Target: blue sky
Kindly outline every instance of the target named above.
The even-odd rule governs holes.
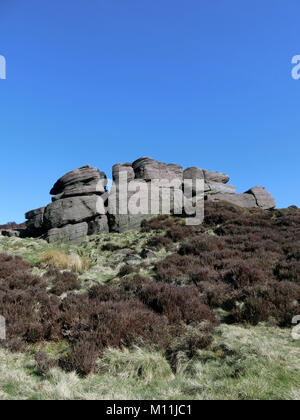
[[[292,57],[300,53],[299,0],[163,0],[53,0],[49,2],[37,0],[0,0],[0,54],[7,58],[7,80],[0,80],[0,189],[1,193],[0,224],[12,220],[23,221],[25,211],[45,205],[50,201],[49,191],[55,180],[68,171],[85,164],[96,166],[110,175],[112,164],[136,159],[141,156],[151,156],[159,160],[226,172],[230,174],[232,183],[240,193],[255,185],[264,185],[275,197],[279,207],[295,204],[300,206],[299,132],[300,82],[291,78]]]

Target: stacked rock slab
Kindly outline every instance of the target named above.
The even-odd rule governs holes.
[[[139,229],[141,224],[142,220],[153,217],[153,215],[162,213],[162,198],[166,193],[170,194],[170,213],[182,213],[182,207],[183,205],[181,195],[175,193],[177,189],[182,194],[183,168],[179,165],[159,162],[149,157],[143,157],[131,163],[127,163],[114,165],[113,170],[113,178],[115,184],[110,196],[110,200],[108,213],[110,228],[112,232],[122,232],[132,229]],[[147,203],[147,211],[142,211],[138,213],[131,211],[130,201],[134,202],[134,197],[137,191],[141,202]],[[150,186],[150,182],[155,180],[159,182],[159,187],[154,185]],[[169,185],[172,185],[172,190],[166,186],[164,188],[164,182]],[[122,207],[123,211],[119,212]]]
[[[27,225],[28,232],[32,232],[34,236],[40,236],[42,233],[49,242],[60,240],[74,241],[84,238],[89,234],[99,234],[104,232],[108,232],[108,222],[105,210],[105,203],[107,200],[107,193],[106,189],[107,179],[105,174],[97,169],[85,166],[68,173],[59,179],[49,193],[54,196],[51,203],[46,207],[29,212],[25,215],[28,220]]]
[[[112,189],[109,194],[106,187],[107,181],[106,174],[97,169],[86,166],[74,170],[61,177],[54,185],[50,192],[53,196],[52,201],[49,205],[26,213],[27,223],[27,236],[36,237],[44,237],[50,242],[59,241],[75,241],[84,239],[88,235],[97,235],[107,232],[122,232],[133,229],[139,229],[142,221],[157,214],[166,213],[184,215],[183,194],[187,197],[198,197],[203,198],[203,191],[196,191],[199,186],[196,181],[201,180],[204,185],[204,198],[208,201],[224,201],[244,208],[260,208],[266,210],[275,208],[276,204],[272,196],[262,187],[255,187],[242,194],[236,194],[236,188],[228,184],[229,176],[225,174],[196,167],[191,167],[184,169],[179,165],[159,162],[149,157],[143,157],[131,163],[115,164],[112,169],[113,181]],[[140,212],[131,212],[131,205],[136,199],[148,203],[147,209]],[[159,181],[159,187],[153,188],[155,181]],[[168,201],[169,208],[165,208],[162,203]],[[193,180],[187,189],[186,180]]]

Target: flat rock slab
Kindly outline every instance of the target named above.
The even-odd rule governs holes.
[[[44,224],[49,229],[62,227],[69,224],[79,223],[90,220],[105,213],[102,198],[95,195],[90,196],[86,196],[67,198],[56,201],[48,205],[45,210],[44,217]]]
[[[51,195],[56,195],[61,194],[65,197],[80,195],[95,194],[100,194],[105,192],[106,190],[107,179],[105,173],[100,171],[96,168],[90,168],[88,165],[83,167],[76,169],[68,173],[59,179],[54,185],[50,192]]]
[[[103,233],[108,233],[109,231],[108,219],[107,215],[103,215],[96,217],[96,218],[88,223],[88,235],[99,235]]]
[[[55,228],[48,231],[46,239],[49,243],[51,243],[59,241],[65,241],[78,242],[82,241],[86,238],[88,231],[88,224],[85,222],[81,223],[72,225],[67,225],[61,228]]]
[[[133,168],[132,169],[132,164],[128,162],[129,163],[117,164],[113,166],[112,171],[113,181],[117,181],[116,182],[123,176],[124,179],[124,174],[126,174],[128,182],[134,179],[135,178],[135,174]]]
[[[133,162],[132,166],[134,170],[136,179],[142,179],[146,181],[150,181],[155,179],[160,180],[164,179],[170,181],[176,179],[183,179],[183,169],[180,165],[172,164],[168,164],[161,162],[159,162],[149,157],[143,157]]]
[[[205,184],[208,188],[205,188],[205,191],[207,191],[211,194],[221,193],[224,194],[234,194],[236,193],[236,189],[235,186],[230,185],[221,183],[214,182],[210,182]]]
[[[256,201],[254,197],[255,196],[253,196],[249,194],[223,194],[217,193],[219,194],[208,195],[207,197],[207,201],[223,201],[245,208],[253,208],[257,207]]]
[[[25,214],[25,218],[29,220],[26,223],[27,229],[30,231],[39,231],[41,230],[43,226],[44,216],[45,207],[43,207],[38,209],[32,210],[30,211]]]
[[[204,174],[205,181],[208,183],[212,182],[221,183],[225,184],[229,182],[230,177],[226,174],[224,174],[220,172],[211,171],[207,170],[203,170]]]
[[[11,237],[20,237],[21,235],[20,231],[16,230],[4,230],[0,231],[2,236]]]
[[[260,186],[257,186],[247,191],[246,194],[250,194],[254,196],[255,199],[258,206],[259,207],[265,210],[272,209],[276,208],[276,203],[273,197],[272,196],[264,187]]]

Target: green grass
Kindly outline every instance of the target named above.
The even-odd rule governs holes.
[[[47,399],[51,400],[102,399],[167,399],[172,400],[181,399],[190,400],[194,399],[209,400],[225,399],[230,400],[294,400],[300,398],[300,343],[291,339],[290,331],[264,325],[249,328],[223,325],[218,328],[212,347],[209,351],[201,351],[193,360],[189,360],[182,354],[177,374],[173,373],[163,354],[139,347],[129,350],[108,349],[98,363],[98,373],[84,379],[79,378],[75,373],[65,373],[58,369],[53,369],[43,380],[35,374],[35,362],[30,354],[12,354],[0,349],[0,399]],[[57,348],[50,350],[51,355],[59,353],[65,348],[61,344]]]
[[[51,400],[98,399],[182,399],[189,400],[193,399],[210,400],[220,399],[235,400],[296,400],[300,399],[300,340],[293,341],[290,329],[281,329],[266,325],[251,327],[221,324],[217,329],[210,350],[199,352],[192,360],[188,359],[184,352],[178,352],[176,373],[172,372],[171,368],[163,353],[140,347],[129,349],[108,349],[98,363],[98,373],[84,379],[80,378],[74,373],[66,373],[57,368],[50,371],[48,375],[42,378],[36,375],[36,366],[33,356],[33,351],[45,351],[52,358],[58,358],[66,354],[68,344],[63,341],[56,343],[44,343],[29,347],[28,352],[24,354],[12,354],[0,348],[0,399],[47,399]],[[67,253],[74,253],[91,260],[91,268],[80,276],[83,291],[96,283],[104,283],[108,281],[119,281],[117,275],[122,264],[123,255],[108,251],[102,251],[102,246],[109,241],[117,246],[135,249],[138,254],[152,234],[141,233],[133,231],[122,234],[106,234],[99,237],[90,237],[82,244],[50,244],[40,239],[25,239],[0,237],[0,251],[13,255],[18,255],[33,264],[35,274],[44,274],[39,264],[42,253],[58,248]],[[140,273],[145,276],[152,277],[153,261],[148,261]],[[167,253],[164,249],[157,253],[157,259],[165,258]],[[216,311],[221,319],[226,317],[226,312]]]

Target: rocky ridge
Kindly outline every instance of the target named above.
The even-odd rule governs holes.
[[[107,232],[122,232],[132,229],[139,229],[142,220],[153,216],[150,212],[146,214],[120,214],[119,210],[122,206],[127,208],[128,201],[134,194],[132,186],[138,185],[142,180],[146,186],[145,194],[149,194],[149,208],[155,204],[161,214],[160,204],[162,196],[167,193],[164,187],[160,188],[159,196],[152,197],[150,190],[150,180],[165,180],[174,182],[174,190],[182,191],[184,180],[193,179],[193,184],[191,194],[195,195],[197,191],[196,180],[204,180],[204,199],[210,201],[225,201],[244,208],[260,208],[266,210],[274,209],[277,205],[270,193],[260,186],[252,188],[242,194],[237,194],[235,187],[228,184],[230,177],[225,174],[196,167],[184,168],[179,165],[159,162],[149,157],[143,157],[131,163],[115,164],[112,169],[114,185],[111,191],[107,191],[107,178],[105,173],[96,168],[91,168],[87,165],[69,172],[58,180],[51,189],[52,201],[48,206],[26,212],[27,228],[21,235],[31,237],[44,237],[50,242],[61,240],[70,241],[82,240],[88,235],[100,234]],[[171,213],[180,213],[183,205],[181,201],[175,198],[175,192],[171,199]],[[123,197],[119,187],[120,183],[126,173],[126,180],[131,186],[127,191],[127,198]]]

